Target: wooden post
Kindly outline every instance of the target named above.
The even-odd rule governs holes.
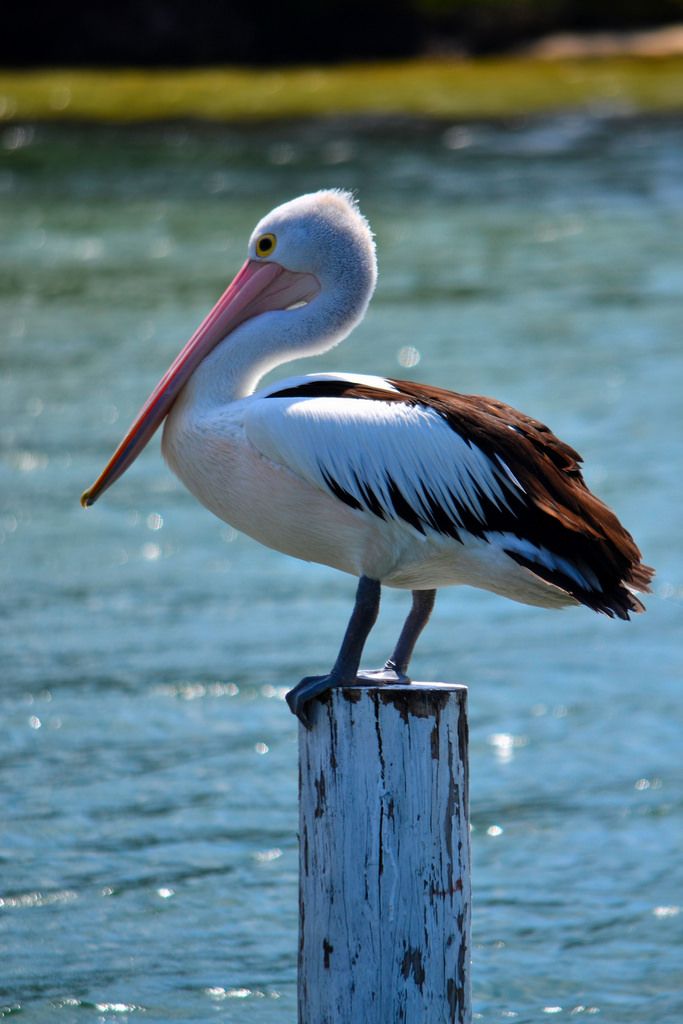
[[[298,1024],[468,1024],[471,1020],[470,965],[470,884],[466,688],[441,682],[332,690],[313,701],[311,731],[300,726],[300,917],[298,975]]]

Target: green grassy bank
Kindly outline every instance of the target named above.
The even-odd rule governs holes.
[[[461,118],[497,117],[593,108],[622,112],[667,112],[683,109],[683,56],[664,58],[621,57],[598,59],[541,60],[509,57],[473,60],[425,59],[316,68],[252,70],[232,68],[189,70],[58,70],[14,71],[0,70],[0,120],[6,123],[29,120],[83,120],[123,122],[192,118],[231,121],[294,117],[383,114]]]

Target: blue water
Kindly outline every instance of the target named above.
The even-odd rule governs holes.
[[[0,1015],[28,1022],[282,1022],[296,1019],[297,872],[296,725],[281,697],[302,675],[329,668],[352,604],[353,579],[267,551],[214,519],[169,474],[154,442],[124,479],[87,514],[77,504],[151,388],[239,265],[250,227],[271,205],[329,184],[355,188],[377,234],[382,276],[369,316],[343,348],[297,369],[346,369],[406,376],[501,398],[545,421],[585,455],[587,480],[617,511],[659,573],[646,614],[625,625],[579,609],[552,614],[470,590],[444,590],[414,660],[415,677],[463,681],[470,686],[475,1011],[480,1022],[596,1019],[606,1024],[679,1024],[683,1019],[683,759],[681,473],[683,466],[683,131],[678,121],[605,120],[596,115],[502,125],[325,124],[244,129],[175,126],[143,129],[7,126],[1,136],[0,602],[2,739],[0,750]],[[406,594],[388,593],[365,659],[371,665],[385,658],[405,612]]]

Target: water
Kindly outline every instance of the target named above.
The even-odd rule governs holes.
[[[500,126],[312,125],[237,130],[178,126],[143,129],[8,127],[2,135],[0,522],[2,633],[0,797],[0,1014],[31,1022],[148,1021],[292,1022],[296,1015],[296,725],[281,697],[303,674],[328,668],[350,610],[353,580],[262,549],[203,511],[166,470],[154,443],[125,478],[88,514],[77,503],[147,394],[243,258],[246,235],[264,210],[300,192],[332,184],[355,188],[378,235],[380,286],[367,320],[342,349],[305,366],[411,376],[462,390],[493,394],[544,420],[585,455],[588,482],[616,508],[659,573],[647,614],[626,625],[579,610],[551,614],[473,591],[444,591],[414,660],[416,677],[467,681],[470,687],[476,1013],[484,1022],[596,1019],[614,1024],[679,1024],[682,1019],[683,866],[680,479],[682,465],[683,159],[681,124],[673,121],[610,121],[594,116]],[[406,595],[388,593],[365,660],[383,660],[405,613]]]

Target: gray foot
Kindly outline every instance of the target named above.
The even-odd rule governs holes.
[[[379,686],[399,683],[404,684],[411,683],[409,677],[390,666],[385,666],[381,669],[371,670],[360,670],[354,679],[348,680],[340,677],[333,672],[326,675],[305,677],[291,690],[285,696],[290,709],[308,730],[313,726],[307,711],[307,705],[315,697],[334,687],[349,686]]]
[[[306,728],[312,728],[312,723],[307,713],[307,704],[316,696],[334,687],[346,685],[347,681],[338,677],[333,672],[326,675],[305,677],[291,690],[285,696],[290,709],[299,719]]]
[[[386,665],[383,668],[371,670],[360,670],[357,674],[355,685],[376,686],[398,684],[409,684],[411,681],[409,677],[392,666]]]

